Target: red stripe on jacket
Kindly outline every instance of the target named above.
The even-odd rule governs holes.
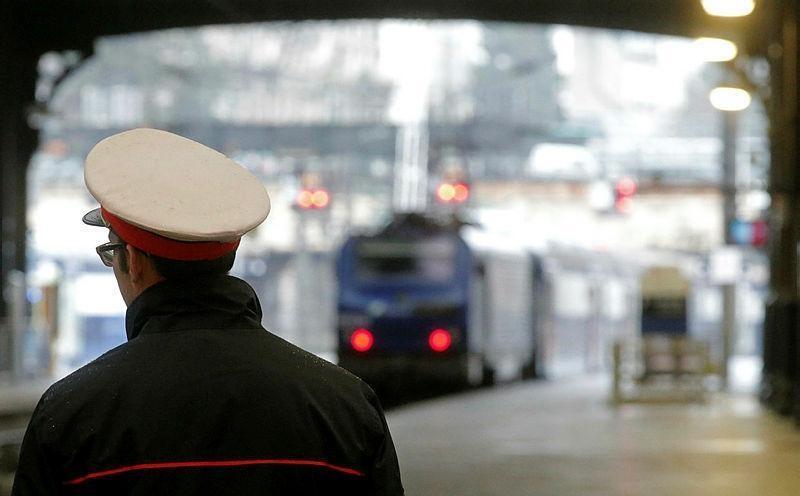
[[[77,485],[92,480],[130,472],[185,468],[232,467],[238,467],[264,465],[284,465],[321,467],[347,474],[361,477],[366,476],[363,472],[349,468],[338,466],[324,461],[314,460],[280,459],[252,459],[248,460],[226,460],[145,463],[120,467],[102,471],[95,472],[63,482],[66,485]]]

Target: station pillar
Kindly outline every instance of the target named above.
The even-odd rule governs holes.
[[[14,9],[15,2],[0,2],[0,110],[0,199],[0,372],[14,370],[13,351],[20,345],[12,341],[12,332],[8,317],[10,312],[9,275],[16,271],[24,272],[26,264],[26,180],[27,164],[37,144],[37,133],[28,125],[26,113],[28,107],[34,100],[37,75],[37,64],[39,56],[24,39],[19,22],[15,22]]]
[[[772,162],[769,187],[772,200],[770,215],[771,234],[770,259],[770,295],[765,313],[763,351],[764,364],[761,397],[766,404],[782,413],[800,415],[800,393],[798,371],[798,334],[800,322],[800,296],[798,292],[798,224],[800,220],[800,186],[797,172],[800,167],[797,150],[798,136],[798,103],[800,99],[798,88],[798,0],[783,0],[774,24],[775,36],[769,50],[771,70],[770,115],[770,134]]]

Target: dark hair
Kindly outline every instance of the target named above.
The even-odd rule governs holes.
[[[183,261],[163,258],[153,255],[149,255],[155,268],[163,278],[174,280],[187,278],[200,275],[223,275],[228,273],[231,269],[234,263],[236,250],[215,259],[195,261]]]
[[[137,249],[139,251],[152,260],[154,267],[159,274],[167,279],[173,280],[184,279],[195,276],[202,275],[223,275],[228,273],[232,268],[235,258],[236,252],[235,250],[221,257],[211,260],[189,261],[184,261],[169,259],[153,255]],[[125,250],[120,249],[119,255],[120,269],[124,272],[128,272],[128,264]]]

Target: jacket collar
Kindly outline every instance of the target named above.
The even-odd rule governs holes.
[[[197,277],[178,281],[164,280],[146,289],[129,306],[126,313],[126,333],[129,341],[142,334],[194,329],[231,328],[260,328],[262,313],[260,304],[254,291],[246,282],[229,275],[198,276]]]

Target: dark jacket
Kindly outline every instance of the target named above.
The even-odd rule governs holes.
[[[46,494],[168,495],[187,494],[231,495],[362,494],[403,494],[395,451],[380,404],[372,390],[355,376],[267,332],[261,325],[261,310],[254,291],[244,282],[231,276],[214,276],[182,283],[165,281],[148,288],[130,306],[125,317],[128,342],[112,350],[52,386],[40,399],[24,439],[12,494],[16,496]]]

